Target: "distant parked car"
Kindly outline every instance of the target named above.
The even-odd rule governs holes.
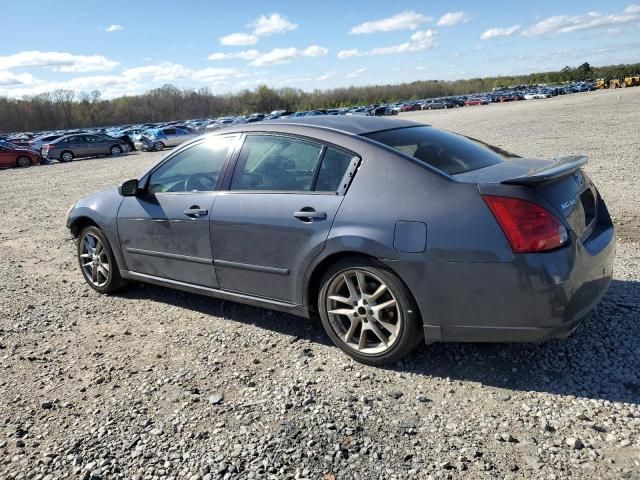
[[[151,149],[155,151],[160,151],[167,147],[174,147],[188,140],[195,138],[199,134],[192,133],[184,129],[173,127],[167,127],[149,131],[145,136],[152,141],[152,145]],[[146,144],[141,148],[148,149]]]
[[[43,145],[54,141],[65,135],[60,133],[58,134],[48,134],[39,136],[32,139],[29,143],[29,148],[33,150],[40,151]]]
[[[470,97],[465,101],[465,105],[468,106],[483,105],[487,105],[488,101],[484,98],[478,97]]]
[[[524,99],[526,100],[539,99],[551,98],[553,96],[549,93],[545,92],[529,92],[524,95]]]
[[[40,153],[34,150],[21,147],[6,142],[2,142],[0,145],[0,168],[15,167],[20,167],[24,168],[33,165],[37,165],[41,163],[42,157]]]
[[[428,100],[422,104],[422,110],[444,109],[453,108],[456,106],[453,103],[443,99],[432,99]]]
[[[53,142],[46,144],[42,147],[42,156],[49,160],[54,159],[64,162],[69,162],[76,158],[106,155],[116,156],[128,150],[126,143],[118,139],[104,135],[78,134],[64,136],[58,139]]]

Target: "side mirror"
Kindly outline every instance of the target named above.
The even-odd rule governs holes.
[[[133,179],[125,182],[119,187],[119,192],[122,196],[126,197],[131,196],[136,196],[139,191],[139,183],[137,179]]]

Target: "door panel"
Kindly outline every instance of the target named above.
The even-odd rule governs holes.
[[[15,166],[15,154],[11,153],[7,151],[0,150],[0,166],[4,167],[9,166]]]
[[[211,287],[218,287],[213,265],[209,229],[210,214],[216,194],[210,192],[179,193],[168,193],[125,198],[118,213],[118,234],[128,270],[140,273]],[[201,210],[200,214],[188,214],[184,212],[196,208]]]
[[[324,195],[305,193],[282,193],[231,192],[218,195],[213,209],[211,231],[215,266],[220,288],[227,290],[295,303],[301,303],[298,283],[310,263],[321,251],[328,236],[333,220],[344,197],[337,195]],[[304,217],[296,212],[315,210],[317,218]]]

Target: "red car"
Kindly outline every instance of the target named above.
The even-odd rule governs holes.
[[[469,98],[465,101],[465,105],[468,106],[483,105],[487,105],[488,103],[485,99],[479,98]]]
[[[12,144],[3,142],[4,143],[0,143],[0,168],[13,167],[27,167],[40,164],[42,160],[42,156],[39,152],[25,148],[19,147]]]

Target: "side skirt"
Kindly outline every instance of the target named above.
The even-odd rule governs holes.
[[[310,318],[310,312],[306,306],[294,304],[277,300],[262,298],[234,292],[217,289],[164,278],[125,270],[121,270],[120,273],[123,278],[130,280],[137,281],[180,290],[203,295],[223,300],[227,300],[262,308],[279,311],[306,318]]]

